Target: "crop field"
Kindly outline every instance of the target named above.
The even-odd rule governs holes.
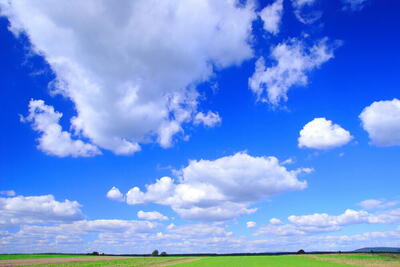
[[[135,266],[141,267],[154,266],[170,266],[196,260],[199,258],[189,257],[138,257],[116,256],[94,256],[90,255],[86,256],[76,255],[62,255],[62,258],[52,254],[48,255],[40,254],[42,255],[33,255],[0,255],[0,267],[7,266],[27,266],[25,265],[34,266],[76,266]]]
[[[215,267],[219,266],[240,267],[292,267],[332,267],[349,266],[344,264],[336,263],[325,261],[321,261],[303,256],[297,255],[292,255],[290,256],[238,256],[216,257],[210,257],[201,259],[197,261],[181,264],[175,265],[178,267]]]
[[[46,258],[55,258],[74,257],[90,257],[93,255],[88,255],[66,254],[0,254],[0,260],[17,259],[27,259]]]
[[[0,255],[0,266],[21,266],[25,265],[44,266],[77,266],[81,267],[108,266],[126,266],[139,267],[162,266],[191,267],[221,267],[225,266],[232,267],[331,267],[349,266],[390,267],[400,267],[400,255],[392,254],[340,254],[318,255],[309,254],[305,255],[258,256],[225,256],[203,257],[145,257],[139,258],[111,256],[87,256],[75,255],[33,254],[31,255]]]
[[[331,254],[329,255],[310,255],[309,257],[314,259],[327,261],[337,263],[343,263],[355,266],[381,267],[400,267],[400,254],[348,254],[344,255],[336,254]]]

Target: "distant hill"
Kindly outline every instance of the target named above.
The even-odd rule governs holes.
[[[400,248],[394,247],[365,247],[367,248],[363,248],[359,249],[353,251],[356,252],[372,252],[370,251],[377,252],[385,252],[396,253],[400,253]]]

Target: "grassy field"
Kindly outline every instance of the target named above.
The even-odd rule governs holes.
[[[325,261],[318,261],[318,260],[302,256],[295,255],[285,256],[237,256],[215,257],[211,257],[203,258],[197,261],[175,265],[173,266],[180,267],[216,267],[220,266],[237,267],[339,267],[343,266],[349,267],[349,265],[342,264]]]
[[[53,264],[49,264],[33,265],[36,267],[57,267],[55,266],[72,267],[74,266],[79,267],[96,267],[105,266],[112,267],[110,266],[127,267],[150,267],[173,266],[177,266],[181,263],[185,263],[185,262],[197,260],[197,258],[187,257],[160,257],[156,258],[149,257],[145,258],[128,259],[120,260],[107,260],[103,261],[81,262],[67,263],[59,264],[61,263]]]
[[[43,264],[34,266],[75,266],[84,267],[107,266],[124,266],[139,267],[162,266],[191,267],[286,267],[347,267],[351,266],[396,267],[400,267],[400,255],[390,254],[340,254],[318,255],[306,254],[308,255],[293,255],[271,256],[228,256],[206,257],[155,257],[113,260],[114,259],[85,262],[84,261],[59,264]],[[77,255],[56,255],[52,254],[48,255],[44,254],[36,255],[0,255],[0,259],[11,259],[57,257],[73,257]]]
[[[309,267],[339,267],[344,266],[349,267],[350,265],[343,264],[326,261],[322,261],[302,256],[294,256],[229,256],[207,257],[200,257],[196,258],[186,257],[167,257],[126,259],[120,260],[104,260],[88,262],[77,262],[34,265],[37,266],[60,266],[71,267],[75,266],[84,267],[111,266],[151,267],[160,266],[193,267],[222,267],[226,266],[231,267]]]

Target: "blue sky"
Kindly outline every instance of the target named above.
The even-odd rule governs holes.
[[[400,238],[399,154],[400,130],[399,71],[400,67],[398,3],[394,1],[354,0],[289,0],[237,2],[233,1],[140,1],[111,6],[105,2],[90,1],[63,6],[50,0],[34,7],[30,1],[0,1],[0,63],[1,111],[0,210],[0,252],[83,252],[95,250],[114,253],[144,253],[156,248],[170,252],[250,252],[299,250],[346,250],[369,246],[396,246]]]

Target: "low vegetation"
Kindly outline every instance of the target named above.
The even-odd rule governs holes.
[[[175,265],[173,266],[180,267],[221,267],[225,266],[230,267],[349,267],[349,265],[341,264],[325,261],[320,261],[310,258],[304,256],[296,255],[284,255],[280,256],[232,256],[212,257],[208,257],[200,259],[201,260]]]
[[[376,254],[306,254],[298,253],[301,255],[249,256],[216,256],[194,257],[182,256],[184,257],[173,257],[169,256],[159,257],[149,257],[122,259],[113,259],[107,256],[98,256],[99,260],[93,261],[88,261],[68,262],[62,263],[62,266],[75,266],[84,267],[107,266],[124,266],[139,267],[162,266],[191,267],[222,267],[226,266],[231,267],[347,267],[351,266],[396,267],[400,266],[400,254]],[[82,257],[82,255],[52,254],[17,254],[13,255],[0,255],[0,267],[6,260],[31,259],[43,259],[38,266],[60,266],[60,263],[54,264],[50,264],[50,259],[48,263],[45,258],[64,257],[69,261],[66,257],[74,257],[78,256]]]
[[[113,260],[88,261],[76,262],[64,263],[60,266],[67,267],[99,267],[104,266],[133,267],[151,267],[174,266],[180,266],[181,263],[185,263],[195,261],[199,258],[187,257],[147,257],[145,258],[140,258]],[[33,265],[36,267],[56,267],[61,265],[58,263],[56,264],[51,264]]]
[[[319,260],[328,261],[330,262],[346,264],[354,266],[369,267],[400,267],[400,254],[387,253],[385,254],[378,254],[374,253],[372,254],[345,254],[337,255],[339,254],[319,255],[308,255],[308,257]]]
[[[0,254],[0,260],[17,259],[30,259],[51,258],[70,257],[76,257],[91,256],[93,255],[89,255],[83,254],[85,255],[71,254]]]

